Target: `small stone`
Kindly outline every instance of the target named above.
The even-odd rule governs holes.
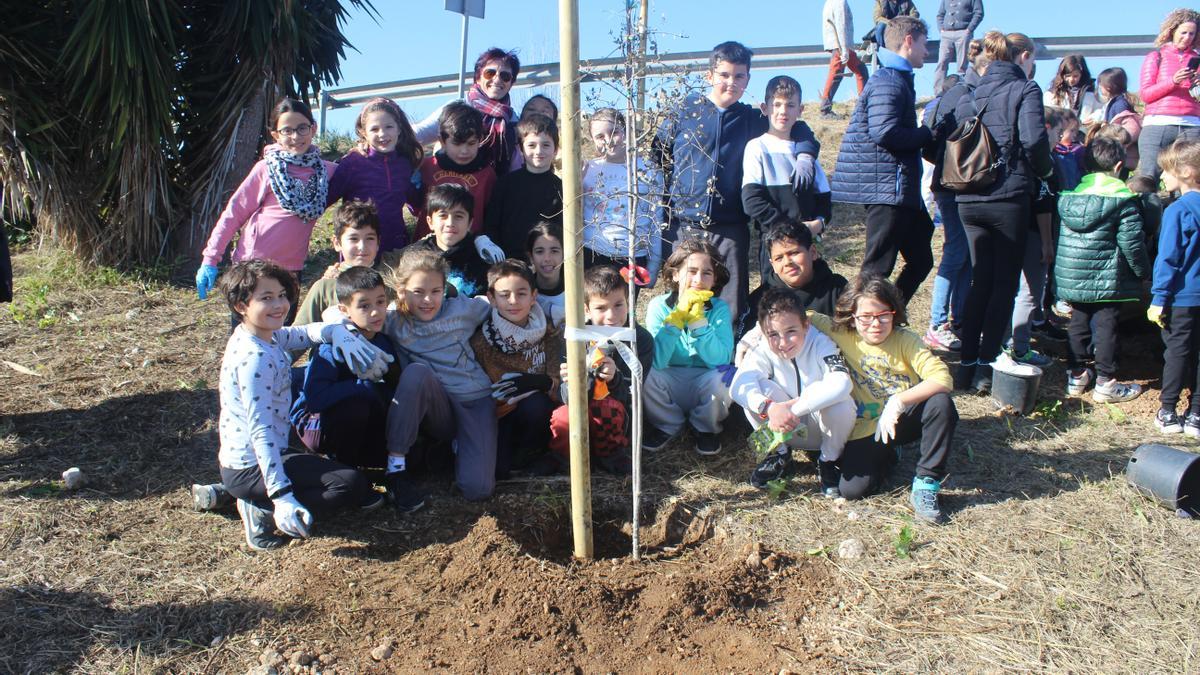
[[[861,519],[861,514],[856,511],[851,511],[846,514],[849,521],[857,521]]]
[[[337,659],[335,655],[328,653],[322,653],[316,659],[323,665],[328,666],[336,663]]]
[[[758,569],[762,564],[761,546],[757,541],[750,547],[751,549],[746,559],[746,565],[751,569]]]
[[[283,665],[285,661],[284,657],[279,653],[272,649],[266,649],[260,657],[260,664],[267,666],[276,667]]]
[[[279,675],[278,671],[275,667],[267,665],[260,665],[250,668],[246,673],[246,675]]]
[[[852,538],[842,541],[839,545],[837,551],[839,558],[851,560],[860,558],[865,552],[865,548],[862,542],[857,539]]]
[[[136,318],[142,311],[138,308],[132,308],[126,312],[124,316],[126,320],[132,320]]]
[[[289,663],[294,666],[307,666],[313,661],[313,657],[311,654],[301,651],[299,651],[292,654]]]
[[[225,636],[216,636],[210,643],[210,647],[214,647],[214,648],[218,646],[225,640]]]
[[[548,602],[549,601],[545,601],[544,600],[542,609],[544,614],[549,614],[550,612],[550,606]]]
[[[71,467],[62,473],[62,479],[67,490],[77,490],[83,487],[87,481],[85,474],[77,467]]]
[[[378,661],[382,661],[387,659],[393,654],[393,647],[389,644],[384,644],[378,646],[371,650],[370,654],[373,660]]]

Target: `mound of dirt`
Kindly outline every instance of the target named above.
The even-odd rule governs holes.
[[[807,671],[829,664],[818,644],[828,644],[823,620],[831,579],[822,565],[720,536],[694,541],[696,535],[714,531],[704,518],[679,528],[685,517],[669,508],[646,531],[647,545],[656,547],[639,562],[624,557],[581,564],[534,556],[527,542],[506,531],[506,521],[486,514],[458,541],[422,547],[382,566],[351,558],[337,571],[324,564],[287,575],[297,580],[296,592],[309,602],[322,597],[327,623],[339,628],[338,667],[386,671],[448,669],[458,672],[630,671],[676,672],[680,670],[776,672],[800,668]],[[673,546],[655,536],[654,531],[685,537]],[[596,539],[617,538],[620,530],[610,529]],[[563,523],[536,523],[559,531]]]

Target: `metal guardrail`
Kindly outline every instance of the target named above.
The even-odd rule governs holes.
[[[345,108],[379,96],[400,100],[456,96],[461,74],[450,74],[324,90],[320,93],[320,128],[324,128],[326,110]],[[1070,54],[1081,54],[1086,57],[1141,56],[1154,49],[1155,34],[1110,36],[1044,37],[1034,39],[1038,47],[1037,59],[1055,59]],[[756,71],[828,66],[829,56],[821,45],[755,48],[753,67]],[[646,70],[646,76],[652,78],[670,74],[703,72],[708,69],[710,51],[696,51],[654,55]],[[515,89],[558,84],[560,73],[559,63],[542,63],[522,67],[521,74],[514,84]],[[581,82],[586,83],[618,76],[625,63],[621,57],[580,61]],[[929,41],[929,54],[938,54],[938,41]]]

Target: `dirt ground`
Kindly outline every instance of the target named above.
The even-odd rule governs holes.
[[[188,486],[216,480],[216,377],[229,319],[216,301],[200,302],[183,286],[79,266],[50,251],[23,251],[16,255],[18,302],[0,310],[0,671],[7,672],[284,672],[630,672],[997,671],[1195,672],[1199,645],[1198,525],[1132,492],[1122,476],[1130,451],[1140,443],[1162,440],[1152,428],[1161,349],[1153,333],[1130,329],[1122,344],[1123,371],[1152,389],[1136,401],[1111,407],[1064,396],[1062,365],[1049,369],[1037,413],[1027,418],[1001,415],[987,398],[955,395],[962,418],[943,498],[951,521],[939,528],[912,522],[906,501],[916,450],[907,448],[888,492],[857,503],[824,501],[807,469],[779,493],[761,493],[745,483],[752,466],[745,422],[731,417],[721,456],[699,458],[685,439],[645,459],[641,561],[630,560],[630,482],[594,473],[595,562],[572,562],[568,483],[560,478],[506,482],[485,504],[468,504],[453,495],[444,474],[427,478],[431,507],[413,516],[348,514],[320,524],[315,538],[266,555],[244,549],[236,512],[196,513],[189,509]],[[842,273],[852,274],[862,254],[861,210],[840,210],[823,252]],[[60,473],[79,466],[90,481],[78,492],[65,491]],[[928,316],[928,284],[911,308],[913,327],[923,327]],[[1170,443],[1195,451],[1196,444],[1176,436]],[[818,128],[827,148],[836,129]],[[1062,344],[1040,346],[1061,356]]]

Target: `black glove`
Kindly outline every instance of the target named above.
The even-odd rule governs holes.
[[[797,157],[793,179],[793,183],[796,193],[801,194],[811,191],[815,180],[815,160],[812,155],[805,153],[801,153]]]
[[[523,397],[538,391],[548,392],[552,385],[552,381],[550,377],[544,374],[512,373],[505,373],[500,380],[492,384],[492,397],[498,401],[511,404]]]

